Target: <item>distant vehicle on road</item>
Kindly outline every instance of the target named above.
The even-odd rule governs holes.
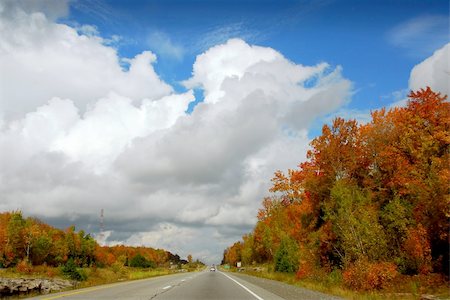
[[[215,272],[216,271],[215,267],[211,267],[210,270],[210,271]]]

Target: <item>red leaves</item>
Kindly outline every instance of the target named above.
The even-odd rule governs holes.
[[[358,261],[353,265],[346,269],[343,274],[344,283],[349,287],[356,290],[368,290],[381,289],[387,287],[398,274],[395,263],[385,262],[379,262],[371,263],[364,259]]]

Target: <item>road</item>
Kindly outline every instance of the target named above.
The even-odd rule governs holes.
[[[88,288],[47,295],[31,298],[44,300],[59,299],[91,299],[110,299],[149,300],[206,299],[261,300],[298,299],[310,299],[314,300],[323,299],[339,299],[328,295],[319,293],[296,287],[286,285],[273,281],[268,280],[216,271],[217,272],[204,271],[197,273],[184,273],[134,281],[131,281]]]

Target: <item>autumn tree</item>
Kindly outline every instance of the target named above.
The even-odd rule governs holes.
[[[335,119],[330,126],[324,124],[321,135],[311,141],[311,149],[307,154],[307,160],[286,173],[276,171],[272,180],[271,196],[265,198],[257,215],[258,220],[251,234],[245,235],[242,242],[236,243],[225,251],[224,261],[235,261],[238,253],[244,261],[270,262],[277,266],[276,270],[287,269],[280,266],[298,259],[299,269],[297,276],[303,278],[311,268],[318,267],[330,271],[334,268],[343,268],[351,286],[356,287],[368,286],[377,288],[383,285],[382,278],[392,279],[398,271],[407,274],[427,273],[433,270],[448,275],[450,216],[450,104],[445,97],[428,88],[409,93],[407,106],[373,111],[370,123],[360,125],[354,120]],[[297,245],[297,250],[289,254],[286,240]],[[378,283],[363,281],[375,278]],[[383,275],[373,277],[376,272]]]

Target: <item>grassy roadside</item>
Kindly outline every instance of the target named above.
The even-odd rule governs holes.
[[[85,274],[86,280],[78,282],[75,288],[82,288],[118,282],[133,280],[143,279],[160,276],[178,273],[179,272],[185,272],[198,271],[194,268],[171,269],[165,268],[157,268],[153,269],[149,268],[136,268],[114,265],[110,267],[100,268],[93,267],[85,268],[78,268],[79,272]],[[15,269],[0,269],[0,277],[7,278],[36,278],[59,279],[65,279],[70,280],[68,277],[63,275],[61,268],[42,266],[36,266],[24,272],[19,272]]]
[[[270,271],[270,266],[265,265],[256,267],[244,268],[239,271],[236,267],[229,270],[221,269],[223,271],[228,271],[241,273],[257,277],[269,279],[278,281],[304,288],[342,297],[346,299],[363,300],[405,299],[450,299],[450,294],[449,283],[439,275],[435,274],[424,276],[398,276],[389,286],[382,290],[366,291],[355,291],[347,288],[343,285],[341,272],[332,272],[329,274],[316,274],[304,279],[297,279],[294,274],[281,273]]]

